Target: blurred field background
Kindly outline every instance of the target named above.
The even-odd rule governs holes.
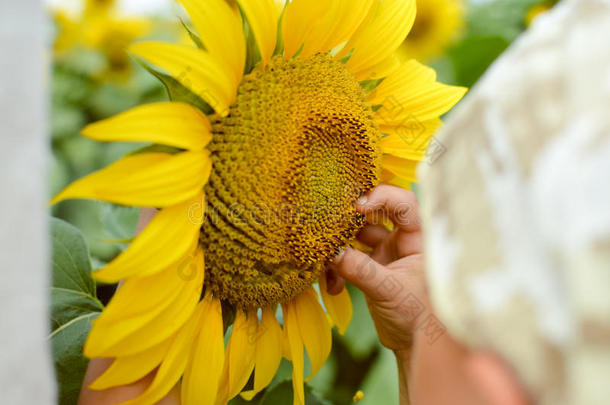
[[[142,39],[186,41],[180,8],[170,0],[134,0],[115,3],[105,0],[55,0],[48,2],[49,28],[49,57],[51,68],[49,73],[52,158],[49,169],[49,196],[53,195],[72,181],[94,171],[143,146],[135,144],[99,143],[79,136],[79,131],[87,124],[113,115],[139,104],[168,99],[163,85],[128,56],[124,50],[129,43]],[[447,83],[472,87],[491,64],[527,26],[534,17],[551,6],[552,2],[536,0],[473,0],[463,3],[452,0],[418,0],[418,19],[411,37],[413,43],[405,44],[402,57],[416,57],[436,69],[440,80]],[[354,307],[354,318],[345,336],[336,336],[331,357],[322,370],[309,384],[317,399],[310,398],[309,403],[350,404],[356,391],[361,390],[366,394],[359,404],[397,404],[397,375],[392,354],[380,346],[362,294],[350,288]],[[66,201],[52,208],[52,215],[72,224],[81,231],[89,247],[92,268],[98,268],[118,254],[133,235],[138,213],[136,209],[89,201]],[[74,388],[81,385],[83,367],[76,367],[70,373],[58,372],[59,385],[68,384],[72,388],[61,391],[60,404],[76,404]],[[56,351],[56,366],[66,368],[66,353],[70,352],[69,361],[76,361],[82,341],[65,340]],[[290,366],[284,363],[276,380],[278,389],[275,396],[267,396],[264,404],[283,404],[282,390],[291,393],[289,385],[281,384],[282,380],[290,378]],[[97,285],[97,295],[102,303],[107,303],[116,286]]]

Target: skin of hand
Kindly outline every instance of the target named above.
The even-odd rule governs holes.
[[[359,241],[373,249],[370,255],[349,247],[340,253],[331,266],[331,272],[327,273],[328,289],[331,294],[341,291],[343,279],[349,281],[365,293],[370,312],[382,344],[395,352],[409,352],[413,344],[415,325],[423,313],[430,312],[423,270],[424,266],[423,245],[417,199],[411,191],[392,186],[381,184],[357,202],[356,207],[359,212],[366,216],[367,223],[358,236]],[[385,225],[390,220],[394,228],[390,231]]]
[[[435,405],[528,405],[530,401],[510,368],[498,357],[492,354],[469,349],[453,339],[435,316],[428,297],[424,268],[423,239],[417,199],[411,191],[392,186],[382,184],[372,190],[356,204],[356,209],[367,218],[367,223],[358,236],[358,240],[373,250],[368,254],[348,247],[338,255],[327,274],[328,292],[335,295],[341,291],[346,280],[364,292],[381,344],[395,352],[399,375],[400,404]],[[391,230],[386,226],[389,220],[392,224]]]

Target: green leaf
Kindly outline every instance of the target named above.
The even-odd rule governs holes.
[[[82,110],[77,107],[68,104],[58,103],[54,103],[51,108],[51,132],[53,140],[56,140],[78,135],[81,129],[85,124],[86,117]]]
[[[61,57],[57,62],[63,67],[86,77],[93,77],[100,74],[107,67],[107,62],[103,53],[97,50],[88,49],[80,46],[72,49],[66,54]]]
[[[362,387],[365,397],[357,404],[362,405],[393,404],[398,403],[399,396],[398,389],[398,375],[395,358],[393,354],[390,350],[383,348],[364,380]]]
[[[91,88],[91,80],[85,76],[66,68],[60,63],[55,63],[53,67],[51,86],[51,97],[52,105],[59,104],[70,104],[78,107],[82,105],[90,94]]]
[[[73,176],[80,177],[90,173],[95,170],[99,169],[99,157],[101,150],[105,145],[87,138],[82,137],[76,132],[73,136],[65,138],[57,146],[65,158],[73,172]]]
[[[539,0],[496,0],[492,1],[481,2],[470,6],[467,18],[469,35],[484,36],[501,36],[511,43],[525,28],[525,15],[532,6],[542,2]]]
[[[259,405],[268,405],[291,404],[293,401],[293,395],[292,382],[288,380],[280,383],[267,391],[261,399]],[[317,394],[305,383],[305,405],[332,405],[329,401],[319,398]]]
[[[456,81],[463,86],[471,87],[497,58],[509,45],[509,41],[501,36],[470,36],[450,50],[449,55],[453,63],[455,73]]]
[[[91,328],[91,323],[99,314],[99,312],[90,312],[73,319],[69,322],[56,329],[50,336],[55,366],[56,376],[58,383],[58,405],[76,405],[77,403],[80,390],[88,364],[88,360],[82,354],[82,348],[86,338]]]
[[[49,191],[49,197],[53,196],[60,192],[70,181],[70,176],[68,167],[66,162],[63,156],[59,153],[54,152],[51,157],[51,161],[49,163],[48,187]]]
[[[89,251],[83,235],[77,228],[66,222],[52,217],[51,228],[53,247],[52,261],[53,263],[53,287],[76,291],[94,298],[95,296],[95,283],[90,276],[91,268],[89,257]]]
[[[137,151],[150,146],[149,143],[143,142],[112,142],[108,143],[103,143],[104,148],[100,152],[101,168],[111,164],[124,157]]]
[[[77,227],[83,234],[88,245],[91,256],[96,257],[107,262],[114,258],[120,251],[115,244],[110,244],[104,241],[108,238],[104,233],[104,227],[101,220],[101,215],[102,207],[105,203],[99,201],[89,200],[68,200],[57,205],[57,216],[67,221]],[[97,270],[97,266],[92,268]]]
[[[336,388],[333,384],[335,382],[338,369],[337,360],[333,352],[331,352],[330,356],[316,375],[309,381],[309,385],[317,392],[327,398],[331,396]],[[337,336],[332,336],[334,340]]]
[[[95,312],[100,312],[103,308],[102,304],[96,299],[83,293],[73,290],[69,290],[61,288],[52,287],[51,292],[51,311],[52,331],[56,331],[73,320],[83,315]]]
[[[90,276],[91,267],[88,248],[83,235],[78,229],[64,221],[52,217],[51,221],[53,276],[53,284],[51,290],[51,324],[52,332],[49,337],[51,342],[58,386],[58,404],[63,405],[76,405],[88,361],[82,354],[83,345],[91,327],[91,323],[100,313],[103,307],[96,297],[95,283]]]
[[[123,249],[125,246],[124,244],[129,242],[134,237],[139,215],[139,209],[134,207],[119,206],[111,204],[106,204],[102,206],[101,218],[104,228],[104,232],[109,240],[113,240],[114,242],[119,244],[119,248]]]
[[[86,106],[90,111],[94,120],[106,118],[122,112],[139,104],[139,95],[127,88],[122,87],[109,83],[104,83],[95,89],[91,94],[87,101]]]
[[[142,61],[138,60],[139,63],[150,73],[159,79],[165,87],[168,93],[170,100],[175,101],[179,101],[187,103],[196,107],[206,114],[212,114],[214,111],[207,103],[196,94],[184,86],[171,76],[161,72],[153,68]]]

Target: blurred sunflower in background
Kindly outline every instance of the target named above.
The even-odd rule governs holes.
[[[327,264],[353,239],[365,220],[353,208],[358,197],[381,182],[407,185],[416,180],[415,170],[440,122],[440,117],[459,101],[467,89],[437,83],[435,71],[413,60],[400,61],[395,53],[410,32],[416,13],[415,0],[295,0],[284,6],[273,0],[180,0],[193,24],[192,46],[148,41],[129,48],[166,86],[173,101],[141,105],[109,119],[89,125],[82,131],[85,137],[100,141],[149,142],[153,144],[71,184],[52,200],[52,204],[68,199],[96,199],[122,205],[159,208],[159,212],[125,250],[93,276],[103,282],[125,281],[93,326],[85,346],[86,357],[115,358],[110,368],[90,386],[95,390],[129,384],[158,368],[152,383],[140,397],[127,403],[154,404],[181,380],[183,404],[224,404],[239,394],[249,400],[271,383],[283,356],[293,363],[294,404],[304,404],[305,351],[311,366],[310,379],[319,371],[331,351],[331,327],[344,334],[353,313],[347,289],[335,297],[326,292],[324,272]]]
[[[141,18],[127,18],[120,15],[117,10],[116,0],[86,0],[80,13],[73,15],[68,11],[60,9],[54,11],[54,17],[57,27],[57,33],[54,45],[55,56],[61,57],[62,53],[67,52],[77,47],[99,51],[105,56],[106,66],[99,79],[106,80],[115,80],[124,81],[130,77],[131,69],[130,59],[126,52],[127,47],[135,40],[148,34],[151,29],[151,21]]]
[[[465,6],[463,0],[416,0],[417,14],[413,27],[409,35],[399,49],[397,53],[402,60],[414,59],[423,62],[440,55],[456,40],[465,24]]]
[[[558,0],[545,0],[531,7],[528,11],[525,17],[525,22],[526,26],[530,26],[534,21],[538,17],[551,9],[557,4]]]

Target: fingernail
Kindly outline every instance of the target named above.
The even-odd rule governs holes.
[[[339,253],[336,255],[333,261],[335,263],[339,263],[343,257],[345,253],[345,251],[344,249],[340,249]]]
[[[357,204],[363,206],[361,205],[365,205],[368,201],[368,198],[365,196],[360,197],[357,201]]]

